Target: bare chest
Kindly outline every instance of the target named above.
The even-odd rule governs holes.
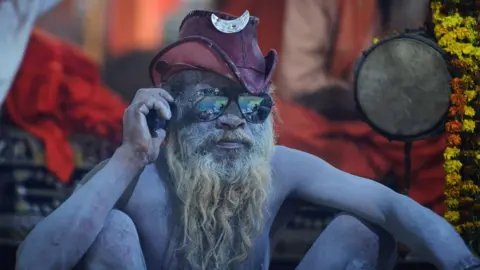
[[[179,250],[182,237],[178,215],[175,209],[175,199],[164,182],[159,178],[155,168],[152,166],[146,168],[139,181],[133,193],[129,202],[124,210],[133,220],[136,226],[140,239],[147,266],[149,270],[170,269],[182,269],[182,252]],[[269,234],[271,226],[277,212],[285,197],[281,192],[277,192],[273,190],[267,202],[264,212],[263,230],[261,234],[255,239],[251,254],[242,264],[241,269],[268,269],[270,257],[270,243]]]

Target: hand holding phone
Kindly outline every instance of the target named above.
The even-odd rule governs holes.
[[[154,138],[158,136],[156,131],[160,129],[166,130],[164,131],[167,132],[169,127],[172,120],[176,114],[176,107],[175,103],[171,102],[169,102],[170,109],[171,113],[171,118],[167,120],[160,116],[159,112],[156,110],[150,110],[149,112],[146,116],[147,125],[152,138]]]
[[[172,107],[175,112],[174,98],[165,90],[160,88],[147,88],[138,90],[132,102],[124,113],[123,126],[123,145],[135,152],[137,156],[144,157],[145,163],[153,162],[158,157],[160,146],[165,138],[167,129],[169,125],[169,121],[172,117]]]

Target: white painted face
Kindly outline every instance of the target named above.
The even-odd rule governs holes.
[[[0,66],[0,107],[14,79],[24,55],[25,49],[36,20],[40,16],[60,2],[62,0],[0,0],[0,59],[2,59]]]

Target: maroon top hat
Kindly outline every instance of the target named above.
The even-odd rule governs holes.
[[[185,69],[198,69],[212,71],[237,81],[243,85],[247,91],[253,94],[262,93],[271,82],[271,78],[278,61],[277,51],[272,50],[264,57],[258,45],[256,34],[256,27],[259,21],[257,17],[250,17],[248,12],[238,18],[224,13],[201,10],[196,10],[189,13],[181,23],[178,40],[161,50],[152,60],[149,69],[152,82],[157,86],[166,81],[171,75]]]

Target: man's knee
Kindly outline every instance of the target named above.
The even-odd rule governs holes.
[[[114,240],[113,238],[123,241],[122,239],[133,239],[138,240],[138,236],[136,228],[131,218],[126,214],[116,209],[110,211],[109,215],[107,217],[103,228],[100,235],[110,240]]]
[[[389,233],[379,226],[367,223],[351,215],[345,213],[341,213],[334,218],[327,228],[326,232],[328,232],[338,236],[343,235],[345,240],[351,244],[352,244],[366,248],[378,249],[380,246],[384,249],[392,251],[396,249],[396,241]]]
[[[324,267],[326,269],[393,269],[396,259],[396,243],[393,237],[380,227],[368,224],[353,216],[346,214],[340,214],[334,218],[313,245],[304,258],[298,269],[311,269],[315,265]]]
[[[331,233],[335,237],[342,237],[340,241],[344,241],[344,247],[361,260],[372,261],[376,260],[380,265],[393,265],[397,258],[397,244],[395,239],[389,233],[379,226],[367,223],[353,216],[346,214],[339,214],[328,226],[326,233]]]
[[[121,211],[116,210],[112,210],[107,217],[104,227],[92,245],[84,258],[84,263],[87,269],[134,269],[131,267],[140,267],[144,265],[144,259],[142,253],[138,234],[134,224],[130,217]],[[142,268],[134,268],[138,269]]]

